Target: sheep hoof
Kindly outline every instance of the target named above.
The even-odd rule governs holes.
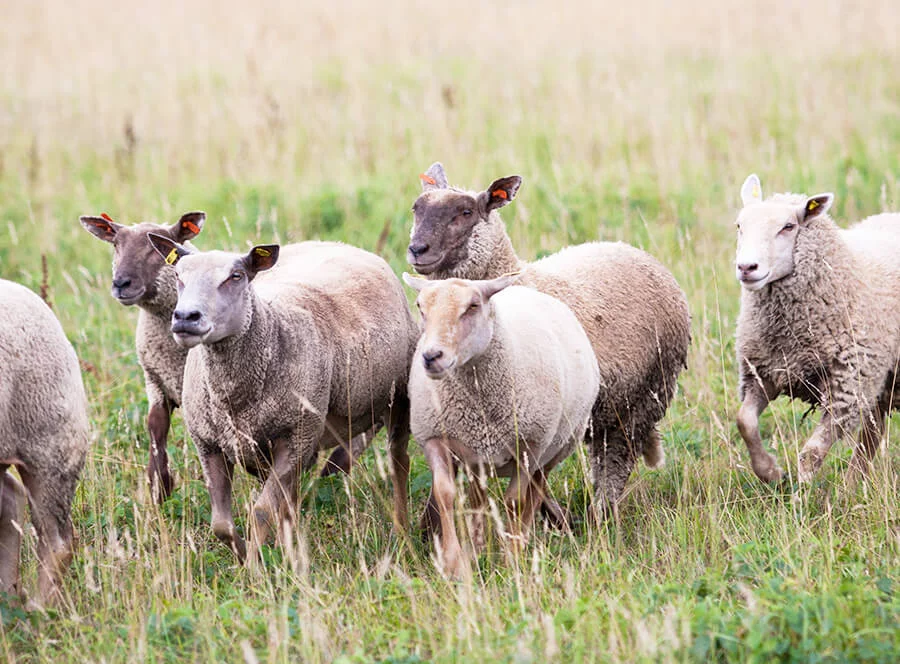
[[[242,563],[246,558],[246,546],[243,539],[236,533],[234,523],[224,522],[217,522],[212,524],[212,529],[214,534],[220,541],[231,549]]]
[[[785,474],[778,464],[776,458],[771,454],[766,454],[759,462],[753,463],[753,470],[760,480],[766,483],[773,484],[779,482]]]
[[[824,459],[815,449],[805,449],[800,452],[798,463],[798,479],[800,483],[807,483],[811,481],[818,470],[822,466]]]

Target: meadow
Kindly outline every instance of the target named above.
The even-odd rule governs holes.
[[[837,444],[811,486],[796,483],[796,454],[819,415],[781,399],[763,417],[763,434],[790,474],[783,486],[767,487],[755,478],[733,420],[738,408],[734,336],[740,288],[732,273],[739,188],[748,173],[759,173],[765,191],[835,192],[834,217],[841,225],[900,205],[900,3],[888,0],[550,2],[546,0],[438,3],[344,0],[322,3],[154,2],[3,2],[0,24],[0,276],[45,292],[82,361],[95,436],[72,512],[79,543],[60,607],[41,613],[0,599],[0,658],[12,662],[136,662],[713,661],[894,662],[900,657],[900,421],[895,414],[869,480],[850,490],[842,483],[852,447]],[[198,247],[244,249],[254,243],[336,239],[378,252],[402,273],[420,172],[439,159],[453,184],[482,189],[497,177],[519,173],[525,183],[502,214],[519,255],[531,259],[588,240],[623,240],[645,249],[670,268],[690,299],[693,337],[688,366],[662,427],[667,463],[662,470],[635,469],[616,523],[586,525],[590,492],[583,453],[566,461],[550,478],[551,488],[576,518],[572,533],[538,527],[524,556],[510,560],[493,538],[470,583],[448,583],[435,569],[432,543],[390,534],[390,489],[383,433],[350,477],[306,478],[295,542],[265,549],[264,569],[244,570],[209,531],[209,502],[195,451],[177,414],[169,443],[178,490],[162,507],[152,502],[143,476],[147,456],[146,399],[132,339],[138,311],[119,306],[109,294],[111,250],[80,229],[78,215],[106,212],[119,222],[174,222],[186,210],[204,210],[209,217]],[[431,477],[414,443],[410,510],[423,507]],[[258,484],[239,471],[235,506],[241,527]],[[35,532],[26,526],[25,587],[35,590]]]

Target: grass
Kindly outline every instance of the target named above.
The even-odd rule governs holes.
[[[764,190],[835,191],[834,217],[843,222],[900,206],[900,9],[895,2],[747,2],[521,3],[370,3],[342,0],[321,6],[166,1],[155,3],[13,3],[5,7],[0,33],[0,275],[39,290],[46,255],[50,299],[83,362],[96,437],[73,508],[81,545],[66,581],[67,601],[53,612],[29,612],[0,600],[0,652],[7,661],[341,661],[896,661],[900,650],[900,530],[896,415],[870,481],[849,492],[842,487],[850,445],[836,445],[816,483],[772,489],[756,482],[733,423],[737,405],[733,338],[739,290],[731,271],[739,185],[750,171],[761,174]],[[107,212],[119,221],[174,221],[184,210],[204,209],[210,219],[198,246],[244,248],[253,242],[340,239],[381,252],[398,273],[406,267],[404,252],[419,172],[441,159],[453,183],[481,188],[500,175],[522,174],[525,186],[503,215],[519,253],[529,258],[592,239],[623,240],[644,248],[669,266],[688,295],[694,323],[689,365],[662,429],[669,462],[660,472],[637,468],[617,522],[564,534],[539,528],[523,558],[509,561],[495,543],[480,558],[472,584],[449,584],[435,571],[430,544],[388,536],[390,494],[383,439],[379,437],[352,478],[306,479],[300,527],[291,547],[267,549],[264,571],[243,570],[209,533],[209,504],[196,455],[177,416],[170,440],[179,490],[161,509],[150,502],[144,483],[146,399],[132,344],[136,314],[108,296],[110,251],[78,228],[78,214]],[[790,470],[816,416],[781,400],[763,417],[765,436]],[[583,459],[571,458],[551,478],[552,489],[581,518],[589,494]],[[413,453],[412,509],[424,503],[430,479],[420,453]],[[29,586],[36,577],[33,529],[26,527],[25,576]],[[235,505],[245,510],[258,486],[242,474]]]

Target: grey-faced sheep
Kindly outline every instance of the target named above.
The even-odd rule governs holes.
[[[424,323],[424,332],[417,345],[410,373],[411,428],[432,471],[434,495],[441,524],[440,557],[447,575],[458,578],[466,566],[455,527],[454,512],[455,482],[454,459],[472,468],[489,467],[499,475],[511,477],[505,496],[513,541],[523,539],[546,492],[546,474],[581,442],[599,386],[599,372],[588,337],[570,309],[559,300],[529,288],[512,285],[515,275],[484,281],[449,280],[431,281],[403,276],[408,285],[419,292],[417,301]],[[483,506],[484,492],[478,479],[472,480],[469,491],[475,510]]]
[[[251,561],[258,545],[266,540],[273,526],[290,517],[290,509],[296,501],[300,471],[312,465],[319,450],[346,443],[356,434],[370,429],[382,418],[387,421],[391,453],[396,525],[406,528],[409,417],[406,387],[410,357],[418,334],[400,282],[382,258],[345,244],[321,242],[257,246],[245,255],[222,252],[193,253],[166,237],[150,234],[151,243],[176,266],[180,294],[170,327],[180,347],[191,348],[186,366],[183,405],[185,421],[198,450],[211,495],[213,532],[243,559],[247,548],[236,531],[231,508],[231,477],[235,462],[266,479],[251,518]]]
[[[89,448],[89,431],[86,400],[78,360],[59,323],[46,304],[35,293],[20,285],[0,279],[0,301],[5,309],[0,321],[0,591],[19,592],[19,557],[26,494],[31,509],[32,521],[38,534],[39,591],[43,600],[53,602],[58,595],[61,575],[69,565],[73,551],[73,531],[70,515],[75,488]],[[10,466],[16,468],[24,486],[9,472]]]
[[[656,427],[674,393],[677,377],[685,365],[690,336],[690,319],[685,296],[670,272],[646,253],[623,243],[596,242],[570,247],[531,264],[517,257],[497,210],[513,201],[522,181],[519,176],[500,178],[480,193],[450,187],[442,165],[436,162],[422,177],[424,190],[413,205],[414,221],[407,257],[416,271],[432,279],[450,278],[486,279],[521,270],[518,283],[556,297],[569,306],[583,326],[594,350],[600,373],[600,388],[587,435],[598,510],[613,513],[638,455],[642,454],[649,465],[658,466],[664,457]],[[436,524],[426,511],[426,525]]]
[[[759,414],[782,393],[822,407],[823,416],[799,454],[799,480],[808,481],[817,471],[835,440],[860,431],[851,462],[852,474],[865,474],[883,435],[887,415],[900,407],[898,368],[900,361],[900,214],[875,215],[845,230],[838,227],[827,214],[834,198],[830,192],[813,196],[779,193],[763,201],[759,178],[750,174],[741,188],[743,207],[737,218],[738,235],[736,274],[742,285],[741,309],[737,329],[737,350],[740,375],[739,390],[742,403],[736,422],[748,449],[754,471],[762,481],[773,482],[783,476],[774,456],[764,450],[758,426]]]
[[[167,452],[167,440],[172,410],[181,404],[182,378],[188,350],[175,343],[170,331],[171,317],[177,301],[176,279],[174,269],[164,261],[147,241],[147,232],[153,232],[182,244],[199,235],[206,217],[204,212],[189,212],[169,227],[145,222],[128,227],[115,222],[106,216],[81,216],[80,221],[84,228],[98,238],[112,244],[114,248],[112,270],[112,294],[123,306],[137,305],[140,309],[136,332],[136,345],[139,363],[143,370],[149,407],[147,425],[150,437],[150,454],[147,471],[151,489],[159,501],[165,500],[173,490]]]

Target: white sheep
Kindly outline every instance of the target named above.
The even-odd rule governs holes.
[[[821,466],[834,441],[860,430],[850,466],[854,476],[866,473],[883,434],[887,415],[900,407],[900,214],[881,214],[866,219],[848,229],[840,229],[827,214],[834,198],[830,192],[813,196],[779,193],[763,201],[759,179],[755,174],[748,177],[741,188],[743,207],[737,218],[738,237],[735,273],[742,285],[741,309],[737,327],[737,348],[741,405],[736,422],[750,454],[753,470],[762,481],[774,482],[783,476],[774,456],[764,450],[759,431],[759,416],[769,403],[782,393],[822,407],[823,416],[800,453],[798,478],[807,482]]]
[[[431,279],[449,278],[486,279],[521,270],[518,283],[558,298],[572,309],[591,340],[602,380],[587,437],[598,512],[614,512],[638,456],[642,455],[650,467],[661,465],[664,455],[656,427],[673,396],[678,375],[685,366],[690,337],[690,320],[686,297],[671,273],[649,254],[621,242],[594,242],[571,247],[533,263],[522,261],[516,254],[497,210],[514,200],[522,181],[519,175],[497,179],[483,192],[467,191],[450,186],[441,163],[434,163],[422,177],[424,191],[413,204],[414,222],[407,256],[415,270]],[[430,509],[423,520],[427,527],[437,527]]]
[[[231,510],[231,476],[235,462],[266,479],[252,511],[250,560],[273,528],[289,517],[297,496],[299,473],[312,465],[319,450],[346,443],[384,418],[389,428],[396,525],[405,529],[408,469],[408,405],[406,391],[409,363],[418,333],[400,283],[386,262],[374,254],[342,244],[325,242],[256,246],[245,255],[216,251],[197,254],[160,235],[149,234],[152,243],[166,260],[176,265],[180,293],[170,326],[178,344],[191,349],[185,369],[183,407],[186,424],[199,452],[211,496],[213,532],[243,559],[248,551],[236,530]]]
[[[570,453],[582,439],[599,387],[600,375],[588,337],[572,311],[559,300],[529,288],[512,285],[515,275],[484,281],[447,280],[429,281],[404,275],[405,282],[419,293],[417,301],[425,328],[416,348],[409,377],[412,434],[422,448],[432,473],[434,494],[441,525],[440,558],[447,575],[458,578],[466,567],[454,522],[455,466],[457,461],[471,468],[489,467],[499,475],[511,477],[505,496],[513,538],[523,539],[533,519],[534,511],[547,494],[546,474]],[[473,506],[478,511],[485,497],[478,479],[469,483]]]
[[[26,490],[33,523],[38,534],[39,590],[42,600],[54,602],[58,597],[60,577],[70,563],[73,551],[73,530],[70,515],[75,488],[89,448],[89,431],[86,400],[78,360],[58,321],[46,304],[33,291],[12,282],[0,279],[0,297],[4,310],[0,323],[0,592],[19,592],[19,562]],[[15,467],[24,484],[24,488],[9,471],[9,467]]]

